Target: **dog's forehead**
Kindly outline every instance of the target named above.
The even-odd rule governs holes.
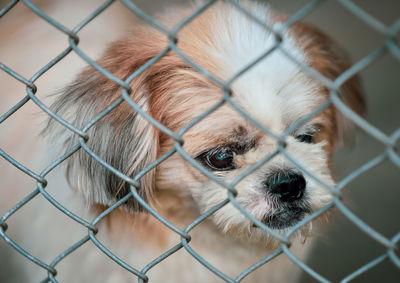
[[[208,10],[184,28],[181,34],[181,50],[202,67],[225,82],[231,81],[232,97],[233,102],[253,118],[274,132],[279,134],[295,122],[308,114],[326,99],[326,95],[321,93],[321,87],[309,76],[301,70],[298,63],[308,65],[308,56],[301,48],[289,31],[283,33],[284,40],[278,46],[274,36],[271,31],[260,25],[233,7],[224,6],[221,10]],[[255,136],[262,131],[249,122],[246,116],[241,114],[227,103],[225,105],[209,115],[190,129],[186,136],[195,144],[195,149],[210,147],[227,141],[232,132],[241,132],[234,130],[240,125],[247,129],[256,129],[248,132],[248,136]],[[222,91],[221,86],[209,83],[211,91],[207,91],[196,97],[192,96],[190,101],[183,99],[186,104],[180,102],[175,105],[185,105],[185,115],[191,118],[184,119],[180,117],[179,121],[195,119],[199,115],[216,104],[222,99]],[[256,16],[271,27],[278,28],[280,24],[273,21],[269,11],[264,9],[257,9],[257,4],[249,7]],[[187,91],[184,87],[184,96],[179,97],[187,97]],[[193,139],[188,137],[193,134]]]
[[[233,95],[232,100],[255,119],[266,126],[278,131],[283,129],[305,116],[320,105],[325,100],[324,96],[319,93],[321,88],[313,82],[305,77],[302,73],[297,70],[291,69],[290,62],[285,62],[282,58],[280,66],[271,60],[266,60],[258,65],[258,67],[246,73],[232,84]]]
[[[306,54],[300,48],[289,32],[285,32],[283,42],[278,46],[274,36],[269,30],[250,19],[235,9],[227,10],[229,17],[213,17],[215,29],[212,30],[213,45],[207,52],[217,60],[221,68],[220,74],[227,81],[247,69],[234,80],[231,86],[233,93],[233,100],[242,108],[256,119],[268,126],[278,130],[291,124],[307,114],[321,104],[324,98],[320,93],[320,88],[314,80],[301,70],[298,64],[307,64],[308,59]],[[268,13],[261,14],[257,11],[252,11],[269,26],[276,28],[281,24],[272,22]]]

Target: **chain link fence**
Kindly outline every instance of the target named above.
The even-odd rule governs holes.
[[[115,1],[106,1],[71,30],[42,11],[32,1],[13,1],[7,2],[0,12],[0,23],[16,5],[25,5],[39,17],[65,35],[69,43],[68,47],[29,78],[21,76],[18,72],[0,63],[0,67],[3,71],[26,87],[26,96],[0,117],[0,124],[16,113],[27,101],[32,101],[45,113],[79,137],[79,142],[69,151],[55,160],[40,172],[36,172],[26,167],[1,148],[0,153],[10,166],[14,166],[36,181],[36,188],[8,210],[0,219],[0,236],[11,248],[19,252],[21,256],[46,270],[48,275],[42,282],[57,282],[57,265],[72,253],[91,240],[105,255],[132,274],[132,279],[137,278],[139,282],[150,282],[147,272],[159,263],[179,250],[184,249],[212,272],[226,282],[239,282],[256,269],[280,255],[286,256],[318,282],[331,282],[297,258],[291,251],[289,237],[298,229],[334,206],[357,227],[384,248],[385,252],[366,263],[340,281],[349,282],[385,261],[389,261],[400,269],[400,259],[397,253],[400,239],[400,231],[389,238],[371,227],[350,210],[342,201],[342,193],[346,185],[383,162],[388,160],[400,169],[399,143],[400,128],[388,135],[357,115],[341,101],[339,88],[344,82],[367,67],[382,56],[389,53],[400,61],[400,48],[396,37],[400,29],[400,18],[390,26],[383,24],[351,1],[345,0],[337,0],[343,7],[385,37],[384,44],[354,64],[334,81],[329,80],[310,67],[299,62],[286,50],[281,47],[282,30],[274,30],[244,8],[239,1],[225,0],[258,24],[274,33],[276,41],[275,45],[246,66],[227,81],[221,81],[206,70],[196,64],[178,48],[179,32],[182,28],[204,11],[213,8],[217,0],[202,2],[201,7],[174,28],[170,30],[141,10],[133,3],[127,0],[120,1],[128,10],[164,34],[168,39],[168,44],[163,51],[140,67],[125,80],[121,80],[98,64],[79,48],[79,33],[89,23],[110,7]],[[280,136],[266,128],[237,106],[230,97],[232,82],[272,52],[278,49],[291,59],[307,74],[320,82],[329,89],[330,95],[327,101],[304,118],[293,125]],[[281,154],[293,162],[304,172],[331,191],[335,199],[330,204],[302,220],[284,235],[280,235],[259,221],[246,211],[235,199],[237,193],[235,186],[239,181],[277,154]],[[333,105],[365,132],[383,145],[385,150],[338,182],[337,186],[329,186],[310,172],[287,153],[285,139],[291,131],[331,105]],[[238,177],[233,183],[227,184],[203,168],[182,149],[183,134],[205,117],[215,111],[224,104],[228,104],[267,134],[276,138],[279,145],[276,151]],[[147,68],[158,61],[169,52],[174,52],[193,68],[220,87],[223,97],[220,102],[176,133],[171,131],[139,107],[130,97],[130,83]],[[194,167],[226,189],[227,198],[194,221],[184,229],[180,229],[161,216],[143,200],[139,193],[139,179],[174,153],[179,154]],[[281,242],[281,246],[274,252],[242,272],[235,278],[230,278],[204,259],[190,247],[191,229],[230,202],[247,217],[263,229]],[[38,89],[35,82],[71,52],[74,52],[109,79],[119,85],[121,96],[82,128],[77,128],[54,113],[35,95]],[[96,155],[85,143],[92,137],[86,133],[94,124],[107,115],[121,103],[126,103],[158,129],[174,140],[174,147],[137,175],[132,178],[121,173]],[[46,189],[47,183],[46,175],[79,150],[84,150],[96,161],[126,182],[130,184],[130,192],[89,222],[69,210],[57,201]],[[98,223],[130,198],[135,198],[147,212],[177,234],[181,240],[172,248],[149,263],[141,269],[137,266],[131,266],[107,249],[97,237]],[[72,220],[87,228],[88,234],[49,262],[45,262],[18,244],[7,234],[8,220],[24,206],[39,195],[43,197]],[[284,30],[325,4],[325,0],[314,0],[293,14],[283,25]]]

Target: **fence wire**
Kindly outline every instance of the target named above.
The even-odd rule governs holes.
[[[385,25],[349,0],[337,0],[346,9],[386,38],[384,44],[357,62],[332,82],[310,67],[299,62],[281,45],[283,31],[326,2],[322,0],[312,1],[287,19],[279,30],[274,29],[245,9],[237,0],[225,0],[256,23],[274,34],[276,42],[273,46],[226,81],[221,81],[205,69],[196,64],[178,48],[179,31],[186,25],[207,9],[211,9],[218,0],[204,1],[201,7],[172,29],[168,29],[128,0],[120,0],[126,8],[164,34],[168,39],[168,46],[123,81],[99,65],[79,48],[79,33],[89,23],[101,14],[116,1],[112,0],[106,1],[71,30],[47,15],[30,1],[12,0],[0,12],[0,19],[8,13],[18,2],[22,2],[38,16],[65,35],[68,39],[69,45],[66,49],[40,69],[30,78],[25,78],[12,69],[1,63],[0,68],[12,77],[26,86],[26,96],[0,117],[0,124],[18,111],[24,104],[31,100],[43,111],[65,127],[66,131],[72,132],[79,137],[79,142],[65,154],[50,164],[39,173],[34,172],[20,163],[0,148],[0,153],[3,158],[36,181],[36,188],[4,214],[0,219],[0,236],[9,246],[34,263],[47,271],[48,276],[42,282],[57,282],[57,266],[62,260],[87,242],[92,241],[102,252],[116,263],[130,272],[141,282],[149,282],[147,272],[159,263],[179,250],[184,249],[202,264],[226,282],[239,282],[256,269],[272,260],[279,255],[284,254],[303,270],[319,282],[331,282],[297,258],[290,250],[290,235],[302,226],[320,215],[330,208],[335,207],[356,226],[374,240],[385,248],[385,252],[359,268],[340,281],[347,283],[388,259],[400,269],[400,259],[396,253],[400,239],[400,232],[389,238],[372,228],[351,211],[342,201],[342,189],[353,180],[384,161],[389,160],[400,169],[399,143],[400,127],[389,136],[359,116],[341,101],[339,90],[342,84],[386,53],[390,53],[400,60],[400,48],[396,40],[396,36],[400,29],[400,19],[390,26]],[[278,49],[310,76],[316,79],[329,89],[330,95],[327,101],[280,135],[263,126],[231,100],[231,86],[234,81],[272,52]],[[237,202],[235,185],[246,176],[278,154],[282,154],[308,175],[333,193],[334,198],[331,203],[302,220],[284,235],[280,235],[250,214]],[[343,179],[335,186],[330,186],[306,169],[286,151],[286,138],[291,131],[307,121],[331,105],[333,105],[365,132],[385,146],[385,150],[379,155],[363,165]],[[130,82],[172,50],[193,68],[220,87],[223,97],[219,102],[176,133],[165,127],[138,106],[129,96],[131,90]],[[264,158],[229,184],[223,181],[205,169],[186,153],[182,147],[184,140],[182,135],[192,127],[224,104],[228,104],[265,133],[275,138],[279,145],[275,152]],[[175,226],[160,215],[139,195],[139,179],[174,153],[178,153],[194,167],[226,189],[227,198],[207,211],[182,230]],[[259,227],[280,241],[281,245],[278,249],[242,272],[235,278],[230,278],[200,256],[190,245],[192,229],[229,202]],[[35,95],[37,91],[36,80],[71,52],[75,53],[110,80],[119,85],[121,94],[119,98],[80,129],[55,114]],[[91,137],[87,132],[95,124],[122,103],[127,103],[138,113],[174,141],[174,147],[138,174],[132,178],[123,174],[96,155],[86,144]],[[84,150],[96,161],[125,181],[130,184],[130,192],[96,217],[89,223],[63,206],[46,191],[47,182],[46,175],[79,150]],[[141,269],[130,265],[119,258],[104,246],[96,236],[98,229],[96,225],[130,198],[134,198],[146,210],[167,227],[180,236],[180,242]],[[42,195],[49,202],[74,221],[87,228],[88,234],[56,257],[53,261],[46,263],[28,252],[7,235],[7,220],[38,195]]]

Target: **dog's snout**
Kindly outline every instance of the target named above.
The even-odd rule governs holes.
[[[303,197],[306,186],[306,181],[304,177],[300,174],[291,172],[279,172],[269,177],[265,183],[266,188],[270,193],[279,197],[282,202],[290,202],[301,199]]]

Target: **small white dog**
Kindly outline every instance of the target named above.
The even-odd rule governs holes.
[[[308,75],[278,48],[236,79],[231,86],[231,99],[240,108],[261,124],[278,135],[326,101],[329,96],[327,88]],[[178,47],[187,57],[222,81],[226,81],[250,62],[262,54],[275,43],[274,35],[230,4],[222,2],[212,6],[190,22],[178,32]],[[255,170],[236,185],[238,203],[254,217],[281,235],[305,217],[328,204],[332,199],[331,193],[280,153]],[[261,130],[232,107],[226,103],[183,134],[183,150],[207,170],[228,184],[265,157],[277,150],[278,141]],[[221,88],[194,69],[174,52],[170,52],[148,68],[132,81],[130,97],[145,111],[173,132],[177,132],[200,115],[220,101],[223,96]],[[183,229],[203,213],[227,198],[227,191],[191,165],[178,153],[174,154],[140,178],[139,194],[161,215],[178,227]],[[191,231],[191,247],[222,272],[232,278],[279,247],[280,242],[256,225],[233,205],[228,203]],[[157,159],[173,148],[173,139],[156,128],[124,102],[92,126],[88,132],[88,147],[103,160],[119,171],[132,178]],[[181,241],[179,236],[146,212],[133,197],[106,218],[112,242],[118,242],[129,255],[129,264],[139,269]],[[334,185],[331,169],[331,159],[334,148],[349,125],[339,111],[331,106],[290,133],[286,140],[286,152],[327,184]],[[120,86],[90,66],[83,71],[65,91],[56,97],[52,110],[80,129],[121,95]],[[130,192],[129,185],[96,161],[82,149],[67,159],[68,178],[72,186],[93,209],[105,209]],[[315,69],[329,79],[334,79],[348,68],[349,64],[335,46],[331,39],[314,27],[303,23],[296,23],[283,32],[281,46],[296,60]],[[124,79],[168,46],[166,35],[149,26],[134,27],[131,35],[111,45],[98,63],[119,78]],[[149,282],[220,282],[220,278],[205,268],[182,248],[148,272]],[[245,282],[290,282],[296,280],[298,273],[285,255],[281,255],[244,278]],[[287,18],[263,5],[242,1],[242,5],[251,13],[272,27],[279,27]],[[364,103],[357,80],[352,77],[341,88],[344,102],[359,114],[363,111]],[[66,151],[79,142],[76,135],[66,135],[66,128],[51,119],[44,132],[62,144]],[[302,240],[311,230],[310,222],[291,237],[293,250],[301,257],[305,256],[308,245],[301,245]],[[165,25],[172,28],[194,10],[172,10],[161,18]],[[127,271],[119,270],[123,277],[134,279]],[[78,273],[65,276],[69,278],[80,278]],[[87,261],[85,265],[95,265],[94,261]]]

